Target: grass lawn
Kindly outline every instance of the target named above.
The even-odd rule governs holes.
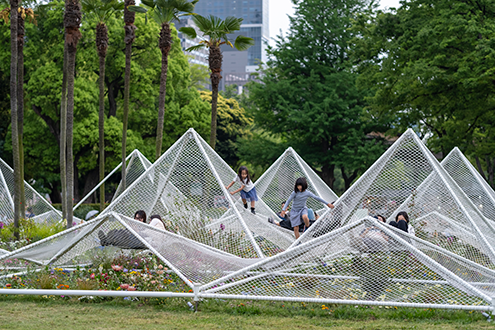
[[[479,312],[400,308],[396,309],[372,308],[348,306],[326,306],[322,310],[322,305],[294,303],[239,301],[223,301],[211,300],[202,302],[197,313],[191,312],[187,307],[185,299],[172,299],[137,301],[129,301],[118,299],[96,302],[80,302],[76,298],[62,299],[58,297],[12,296],[0,296],[0,329],[33,329],[37,330],[70,329],[247,329],[321,329],[325,328],[342,329],[427,329],[433,326],[437,329],[494,329],[493,324],[488,322]]]

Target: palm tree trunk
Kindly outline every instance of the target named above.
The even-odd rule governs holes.
[[[67,127],[67,68],[68,56],[67,43],[65,43],[64,46],[63,72],[62,89],[61,105],[60,116],[60,125],[61,123],[59,143],[60,149],[60,169],[61,185],[62,213],[63,219],[67,219],[67,181],[66,162],[67,160],[66,155],[67,135],[66,137]]]
[[[67,45],[68,54],[67,59],[67,121],[67,185],[67,228],[71,228],[73,221],[73,206],[74,184],[74,172],[73,149],[73,127],[74,105],[74,89],[75,61],[77,48],[77,44],[81,36],[79,29],[82,15],[80,5],[78,0],[67,0],[65,16],[64,17],[64,23],[66,31],[65,38]]]
[[[24,78],[24,60],[23,51],[25,28],[24,20],[21,13],[18,13],[18,30],[17,32],[18,36],[17,40],[18,54],[18,63],[17,70],[18,74],[17,79],[17,102],[18,106],[17,110],[18,116],[18,129],[19,133],[18,137],[20,164],[19,162],[20,176],[20,193],[21,213],[22,213],[21,217],[25,217],[26,205],[24,182],[24,161],[23,138],[23,129],[24,107],[24,92],[23,88]]]
[[[217,110],[218,90],[219,84],[222,77],[221,75],[222,59],[223,57],[219,46],[214,46],[209,48],[209,65],[211,73],[210,75],[212,87],[212,105],[211,122],[210,145],[214,150],[216,142],[217,120]]]
[[[167,22],[162,23],[160,34],[159,43],[159,47],[162,53],[162,62],[160,82],[159,101],[159,108],[157,129],[156,146],[156,160],[161,156],[162,148],[163,136],[164,114],[165,108],[166,88],[168,69],[168,57],[171,47],[172,42],[170,24]]]
[[[19,167],[20,163],[19,142],[18,135],[19,131],[18,128],[17,95],[17,75],[18,53],[17,43],[18,31],[17,33],[18,25],[18,15],[14,14],[11,14],[11,22],[10,26],[11,34],[11,50],[10,79],[10,91],[11,113],[12,144],[13,152],[14,180],[14,235],[16,239],[19,239],[20,198],[20,172]],[[18,0],[10,0],[11,9],[11,13],[18,13]]]
[[[108,29],[104,22],[99,22],[96,28],[96,42],[99,58],[99,179],[101,183],[105,175],[105,160],[104,137],[104,121],[105,111],[104,102],[105,80],[105,61],[108,45]],[[105,203],[105,186],[103,182],[100,187],[100,212],[104,211]]]
[[[130,86],[130,73],[131,67],[132,45],[135,38],[135,33],[136,27],[134,26],[135,14],[134,12],[130,12],[127,8],[136,4],[134,0],[125,0],[124,17],[125,27],[124,25],[125,33],[125,38],[124,40],[126,44],[125,53],[125,66],[124,89],[124,100],[123,123],[122,152],[122,188],[126,190],[126,144],[128,120],[129,108]]]

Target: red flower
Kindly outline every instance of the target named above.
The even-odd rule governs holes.
[[[7,286],[5,287],[10,288],[11,286],[11,284],[9,283],[5,285]]]
[[[130,287],[129,286],[128,284],[121,284],[120,287],[121,289],[126,290]]]
[[[90,279],[94,279],[95,278],[95,274],[93,272],[90,276]]]
[[[127,290],[130,291],[136,291],[137,289],[135,287],[131,286],[129,286]]]

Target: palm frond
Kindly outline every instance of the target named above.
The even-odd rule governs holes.
[[[241,51],[247,50],[247,49],[255,44],[254,39],[240,35],[235,39],[235,40],[234,44],[236,49],[240,50]]]
[[[180,32],[184,34],[188,37],[192,39],[195,39],[197,36],[197,34],[195,29],[191,27],[183,27],[179,29]]]
[[[240,30],[243,19],[241,18],[237,18],[233,16],[229,16],[225,18],[225,27],[227,34],[232,32]]]
[[[202,49],[207,48],[207,45],[204,43],[203,43],[187,48],[186,51],[189,52],[190,52]]]
[[[150,8],[155,8],[156,4],[154,0],[141,0],[141,4],[142,3],[146,6]]]
[[[141,13],[146,13],[149,11],[146,8],[138,6],[128,6],[127,9],[132,12]]]

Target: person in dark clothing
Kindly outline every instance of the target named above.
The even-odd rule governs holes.
[[[400,211],[402,212],[397,213],[395,220],[396,221],[391,221],[389,224],[405,232],[408,232],[408,228],[409,218],[408,214],[404,211]]]
[[[102,246],[114,246],[119,247],[125,249],[147,249],[147,247],[135,236],[127,229],[115,229],[111,230],[105,235],[101,229],[98,233],[99,240]],[[135,213],[134,219],[141,222],[146,223],[146,214],[144,210],[140,210]]]

